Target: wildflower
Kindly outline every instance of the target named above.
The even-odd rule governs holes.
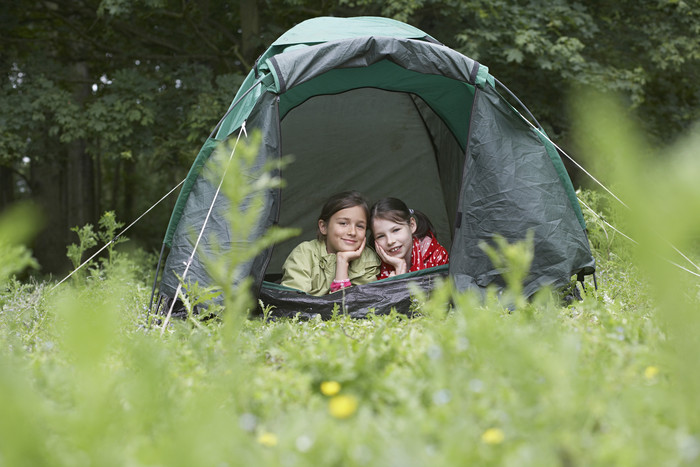
[[[277,436],[273,433],[262,431],[258,436],[257,441],[262,445],[267,447],[271,447],[276,446],[278,441]]]
[[[449,390],[445,389],[441,389],[433,394],[433,403],[437,405],[443,405],[448,403],[451,399],[451,394]]]
[[[243,429],[252,433],[255,429],[257,424],[257,417],[250,413],[243,413],[239,418],[239,426]]]
[[[296,440],[296,444],[295,442],[297,449],[301,452],[307,452],[313,445],[313,441],[309,436],[305,435],[300,435]]]
[[[354,414],[357,409],[358,403],[357,399],[353,396],[343,395],[339,395],[332,398],[329,402],[329,411],[331,415],[337,418],[344,419],[349,417]]]
[[[341,387],[340,383],[333,381],[323,381],[320,386],[321,393],[326,396],[333,396],[337,395],[340,391]]]
[[[647,366],[644,372],[644,375],[646,379],[651,380],[653,379],[657,376],[659,372],[659,368],[655,366]]]
[[[505,436],[502,430],[498,428],[490,428],[483,433],[481,437],[482,441],[487,444],[499,444],[503,442]]]

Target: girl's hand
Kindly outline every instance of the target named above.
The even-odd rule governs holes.
[[[366,236],[362,242],[358,249],[351,251],[344,252],[340,252],[336,253],[336,269],[335,280],[340,281],[348,279],[349,273],[349,263],[354,260],[359,258],[361,255],[366,243]]]
[[[402,258],[397,257],[388,255],[384,249],[377,243],[375,243],[376,250],[378,255],[382,261],[389,265],[393,267],[395,275],[403,274],[407,272],[407,266],[406,261]]]
[[[362,243],[359,245],[358,249],[351,251],[345,251],[336,253],[337,259],[339,261],[343,261],[348,264],[352,261],[358,259],[361,255],[365,247],[366,243],[366,237],[363,237]]]

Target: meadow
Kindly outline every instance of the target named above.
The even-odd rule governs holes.
[[[163,333],[146,317],[153,271],[152,257],[115,250],[57,288],[54,282],[14,279],[13,274],[32,264],[30,252],[22,245],[34,229],[31,212],[21,207],[0,217],[0,442],[0,465],[140,466],[177,465],[247,466],[460,465],[566,466],[615,465],[698,465],[700,461],[700,375],[697,370],[700,289],[697,277],[669,264],[666,238],[695,257],[700,220],[693,214],[700,205],[698,137],[679,145],[662,161],[634,161],[639,155],[623,128],[617,137],[603,138],[598,151],[614,151],[624,170],[609,169],[620,183],[618,190],[645,208],[620,211],[611,198],[589,189],[578,194],[602,218],[584,209],[597,265],[597,290],[589,277],[581,300],[566,304],[547,290],[527,301],[516,298],[517,308],[503,306],[494,294],[458,293],[447,281],[429,297],[420,296],[420,316],[409,319],[399,313],[356,321],[340,314],[328,321],[248,319],[245,307],[229,304],[214,321],[174,320]],[[515,244],[499,251],[515,273],[507,293],[518,294],[518,282],[527,271],[527,245]],[[625,228],[643,249],[611,229],[604,219]],[[96,234],[108,232],[115,224],[105,221]],[[649,235],[651,225],[660,237]]]

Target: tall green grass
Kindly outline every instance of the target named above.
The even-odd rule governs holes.
[[[163,334],[147,325],[145,313],[150,290],[135,260],[118,251],[83,277],[50,291],[52,284],[14,281],[10,274],[32,264],[16,235],[17,218],[0,218],[0,249],[14,252],[5,260],[0,295],[0,465],[286,465],[695,465],[700,462],[699,380],[695,362],[700,349],[697,337],[700,293],[697,278],[666,263],[665,237],[692,251],[700,224],[699,209],[697,135],[668,150],[664,157],[640,162],[629,148],[638,141],[636,133],[596,114],[580,125],[605,144],[594,151],[609,165],[621,158],[618,189],[640,206],[629,212],[615,210],[610,199],[589,191],[579,194],[589,205],[643,244],[638,250],[586,210],[586,216],[598,265],[598,291],[588,279],[582,301],[566,306],[544,295],[511,311],[492,297],[484,301],[471,294],[456,293],[447,282],[430,297],[421,297],[421,317],[410,319],[398,314],[355,320],[340,315],[329,321],[241,320],[244,309],[227,310],[219,321],[174,321]],[[516,273],[527,262],[527,247],[503,245],[501,252]],[[601,103],[604,115],[618,112]],[[661,236],[646,235],[652,226]]]

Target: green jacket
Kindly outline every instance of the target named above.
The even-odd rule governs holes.
[[[335,277],[336,263],[336,255],[332,253],[327,253],[325,243],[319,240],[313,240],[299,244],[288,256],[283,266],[283,274],[281,285],[297,289],[316,296],[324,295],[329,293],[331,284]],[[380,259],[371,248],[366,247],[359,258],[351,262],[349,266],[349,279],[353,285],[365,284],[376,280],[380,269]]]

